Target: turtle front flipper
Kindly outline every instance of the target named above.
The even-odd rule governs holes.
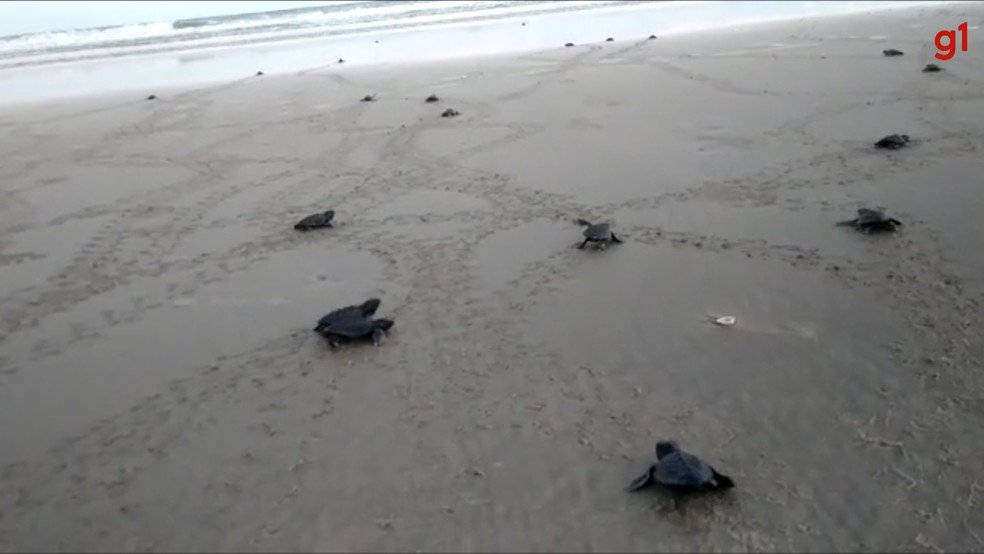
[[[583,242],[579,244],[580,245],[576,248],[582,249],[586,248],[584,247],[592,240],[589,238],[585,238]]]
[[[714,468],[710,468],[713,474],[713,478],[711,482],[711,488],[714,490],[721,490],[733,488],[735,485],[733,480],[729,477],[718,472]]]
[[[623,241],[617,237],[613,232],[611,235],[611,238],[612,242],[617,243],[622,243]]]
[[[581,226],[585,226],[590,227],[592,224],[588,221],[582,218],[578,218],[577,220],[576,218],[576,223]]]
[[[373,315],[377,311],[380,304],[381,304],[381,300],[377,298],[370,298],[364,302],[359,306],[359,310],[364,317],[368,317]]]
[[[836,223],[836,225],[841,226],[856,226],[858,222],[857,218],[853,219],[840,221]]]
[[[654,483],[654,468],[651,466],[646,472],[635,479],[624,489],[628,492],[634,492],[647,487]]]
[[[887,221],[890,223],[897,226],[903,226],[903,223],[897,219],[891,218]]]

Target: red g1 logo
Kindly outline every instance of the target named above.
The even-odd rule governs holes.
[[[938,51],[935,55],[937,59],[945,61],[953,58],[957,50],[956,45],[956,37],[959,31],[961,38],[960,50],[964,52],[968,51],[968,23],[964,22],[957,26],[957,30],[943,29],[938,32],[935,37],[935,45]]]

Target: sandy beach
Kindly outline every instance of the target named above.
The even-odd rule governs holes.
[[[983,4],[966,3],[756,25],[658,38],[626,37],[527,54],[369,68],[333,64],[296,74],[253,76],[222,84],[0,106],[0,551],[984,551],[984,192],[984,81]],[[673,438],[735,479],[736,489],[671,505],[660,490],[629,494],[622,489],[648,465],[656,439]],[[311,329],[323,313],[376,296],[396,325],[381,346],[350,344],[333,351]],[[834,224],[864,206],[882,206],[905,224],[899,233],[868,236]],[[625,243],[600,251],[580,250],[577,218],[611,222]],[[969,50],[944,63],[933,59],[933,35],[965,21],[970,25]],[[291,229],[301,216],[336,209],[337,228],[305,233]],[[890,133],[907,133],[913,142],[899,151],[876,150],[872,142]],[[737,316],[733,328],[710,323],[719,315]],[[930,61],[944,66],[939,74],[920,71]]]

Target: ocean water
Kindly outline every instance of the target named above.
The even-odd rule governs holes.
[[[682,1],[514,1],[430,0],[377,2],[360,1],[336,2],[317,7],[47,32],[0,37],[0,102],[23,101],[133,89],[144,90],[241,78],[262,70],[266,73],[290,72],[324,66],[344,57],[348,65],[395,63],[553,48],[568,42],[599,42],[612,35],[618,40],[687,32],[716,27],[788,18],[805,17],[905,6],[914,2],[704,2]]]

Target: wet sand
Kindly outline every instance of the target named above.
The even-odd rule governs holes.
[[[332,66],[288,76],[251,77],[217,86],[0,108],[0,550],[717,551],[984,550],[984,347],[981,305],[984,292],[980,176],[984,171],[984,60],[978,36],[984,5],[959,4],[738,28],[714,33],[587,44],[526,55],[372,70]],[[621,489],[647,466],[655,440],[671,437],[708,459],[739,484],[726,495],[693,498],[673,508],[659,491],[628,495]],[[324,312],[373,296],[383,299],[379,314],[397,322],[383,346],[350,345],[333,352],[310,329]],[[865,236],[834,225],[863,205],[883,205],[906,225],[894,236]],[[926,75],[934,32],[968,20],[971,49]],[[612,221],[626,243],[601,251],[579,251],[576,217]],[[335,208],[336,229],[298,234],[290,226],[309,212]],[[913,136],[911,148],[875,151],[872,141],[895,131]],[[733,328],[714,326],[710,317],[736,315]],[[890,46],[906,55],[882,57]],[[461,116],[439,117],[450,106]]]

